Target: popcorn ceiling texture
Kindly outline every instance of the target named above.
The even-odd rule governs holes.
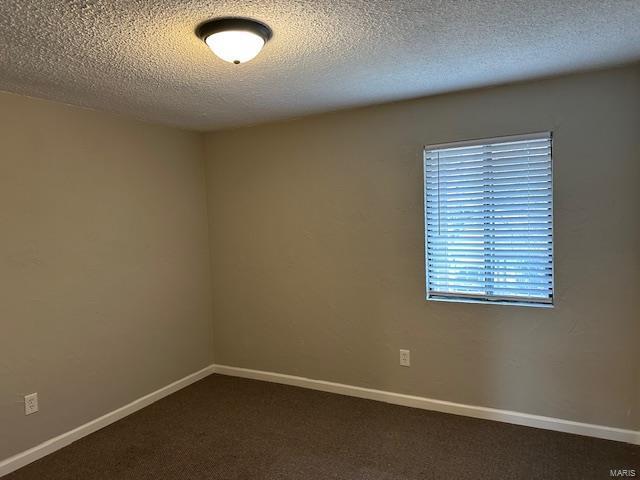
[[[418,0],[402,1],[380,0],[221,0],[1,0],[0,7],[0,89],[125,114],[153,122],[204,130],[257,123],[329,110],[495,84],[627,62],[640,59],[640,0]],[[237,66],[220,61],[192,32],[199,23],[210,18],[225,15],[254,17],[270,25],[276,34],[256,60]]]

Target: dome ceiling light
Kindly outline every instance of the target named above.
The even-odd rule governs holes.
[[[225,17],[211,20],[203,23],[196,30],[196,35],[203,40],[214,53],[223,60],[236,64],[244,63],[254,58],[273,35],[271,28],[260,22],[248,18]]]

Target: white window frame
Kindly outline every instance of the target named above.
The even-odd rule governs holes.
[[[554,220],[555,201],[554,184],[553,131],[540,131],[531,133],[472,139],[435,144],[423,145],[423,192],[424,228],[425,274],[426,297],[427,301],[480,304],[521,306],[530,307],[553,308],[555,304],[555,243]],[[550,145],[551,191],[551,217],[550,221],[551,231],[551,299],[531,301],[521,297],[491,297],[474,294],[459,293],[451,296],[431,295],[429,285],[429,270],[427,216],[427,173],[426,164],[427,152],[438,149],[471,146],[492,143],[523,141],[531,139],[538,139],[545,135],[549,137]]]

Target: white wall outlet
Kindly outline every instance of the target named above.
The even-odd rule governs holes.
[[[400,365],[403,366],[409,367],[410,365],[410,350],[402,349],[400,351]]]
[[[24,397],[25,411],[25,415],[29,415],[38,412],[39,409],[38,404],[38,393],[31,393],[33,394],[25,395]]]

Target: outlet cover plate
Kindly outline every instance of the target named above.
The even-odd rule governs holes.
[[[400,365],[403,366],[409,367],[410,365],[410,350],[402,349],[400,351]]]
[[[38,412],[39,409],[38,404],[38,393],[33,393],[28,395],[25,395],[24,399],[25,411],[25,415],[29,415]]]

